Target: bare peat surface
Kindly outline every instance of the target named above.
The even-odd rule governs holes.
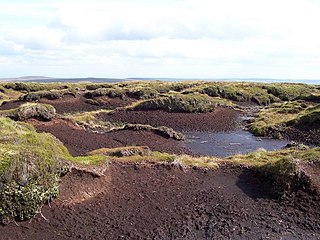
[[[288,139],[303,143],[308,145],[319,146],[320,146],[320,126],[311,129],[304,126],[300,126],[302,127],[291,127],[286,130],[285,134]]]
[[[102,108],[98,106],[85,103],[85,98],[77,96],[76,97],[71,95],[67,95],[60,99],[50,100],[45,98],[41,98],[39,101],[40,103],[44,103],[52,105],[56,110],[59,114],[67,113],[71,113],[89,111],[93,111],[101,109]]]
[[[38,132],[49,132],[59,139],[68,149],[72,155],[76,156],[83,155],[90,151],[101,148],[112,148],[126,146],[149,146],[151,150],[164,152],[181,154],[184,153],[191,153],[185,148],[183,143],[172,139],[168,139],[149,131],[141,131],[123,130],[106,133],[100,133],[90,132],[83,129],[72,124],[72,122],[60,119],[56,119],[49,122],[42,122],[35,120],[27,121],[34,125]]]
[[[100,119],[105,121],[118,122],[138,124],[147,124],[153,126],[166,126],[178,131],[231,131],[235,129],[237,124],[239,121],[240,112],[229,108],[224,108],[220,107],[215,109],[215,111],[208,113],[172,113],[158,110],[152,111],[130,111],[122,110],[116,111],[109,113],[100,113],[96,116]]]
[[[1,240],[40,239],[95,239],[191,239],[284,239],[320,239],[320,217],[319,198],[300,195],[297,201],[294,197],[287,201],[278,201],[273,199],[269,191],[270,187],[266,181],[250,170],[237,167],[223,166],[217,170],[185,169],[164,165],[136,165],[116,163],[110,163],[104,177],[96,177],[92,174],[74,170],[62,179],[59,197],[52,202],[50,207],[45,205],[42,209],[42,214],[47,220],[38,215],[29,222],[0,226]]]
[[[26,102],[20,101],[14,100],[16,101],[11,101],[5,102],[0,106],[0,110],[6,110],[13,109],[18,107],[24,103]]]

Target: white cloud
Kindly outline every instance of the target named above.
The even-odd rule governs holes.
[[[2,74],[11,74],[14,65],[18,66],[16,73],[23,75],[52,74],[62,76],[69,74],[74,76],[85,75],[126,77],[134,75],[168,77],[267,77],[320,78],[320,70],[317,66],[320,58],[320,32],[317,25],[320,21],[320,3],[313,0],[272,0],[266,1],[244,0],[226,0],[222,1],[210,0],[148,1],[104,1],[100,0],[80,1],[13,1],[0,2],[0,66],[7,64]]]

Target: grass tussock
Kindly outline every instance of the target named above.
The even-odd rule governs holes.
[[[306,109],[306,110],[301,112],[297,117],[290,121],[288,121],[288,125],[294,125],[306,127],[311,129],[312,128],[319,128],[320,126],[320,104],[317,105]]]
[[[147,100],[140,103],[134,107],[134,110],[161,110],[169,112],[186,112],[190,113],[195,112],[212,112],[219,102],[214,99],[204,95],[198,94],[192,94],[186,95],[180,94],[176,94],[167,97],[163,97],[155,99]]]
[[[266,84],[264,87],[268,92],[269,93],[280,99],[284,101],[288,101],[306,98],[308,96],[317,89],[312,86],[305,84],[292,84],[282,83],[278,83],[276,84]]]
[[[23,220],[31,218],[40,209],[41,205],[45,204],[58,194],[58,186],[59,176],[65,172],[70,164],[75,163],[83,163],[98,164],[106,158],[102,156],[90,156],[74,158],[70,155],[68,151],[58,139],[47,133],[37,133],[32,126],[21,122],[15,122],[8,118],[0,117],[0,223],[7,223],[13,220]]]
[[[268,178],[272,181],[277,183],[281,182],[286,185],[289,185],[299,177],[301,177],[301,172],[300,165],[302,164],[320,162],[320,148],[309,148],[303,145],[289,148],[286,148],[274,151],[267,151],[263,149],[260,149],[254,152],[243,155],[237,155],[226,158],[225,160],[230,163],[234,164],[238,164],[247,166],[257,170],[263,175]]]
[[[72,90],[76,90],[74,91],[85,89],[86,85],[90,84],[88,83],[61,83],[57,82],[53,83],[45,83],[25,82],[9,82],[5,83],[1,83],[0,86],[1,86],[6,89],[10,89],[22,93],[26,93],[44,91],[59,90],[63,90],[67,89]]]
[[[29,102],[36,102],[40,100],[41,98],[45,98],[49,100],[53,100],[62,98],[65,95],[71,95],[75,96],[75,91],[71,92],[73,91],[62,89],[64,90],[57,90],[43,91],[33,92],[29,92],[20,96],[19,99],[19,100]]]

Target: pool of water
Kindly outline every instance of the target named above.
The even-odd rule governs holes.
[[[208,132],[210,133],[202,132],[188,132],[184,133],[186,137],[186,147],[190,149],[194,154],[213,156],[224,157],[233,155],[238,154],[242,154],[254,151],[260,148],[263,148],[267,150],[274,150],[279,149],[285,146],[289,142],[285,140],[280,140],[265,138],[261,138],[253,136],[250,132],[238,129],[240,130],[229,132]]]

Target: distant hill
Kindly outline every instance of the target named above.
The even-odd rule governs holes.
[[[112,82],[110,83],[115,82],[128,81],[128,79],[108,78],[97,78],[93,77],[79,78],[55,78],[43,76],[22,76],[24,77],[10,78],[0,78],[0,81],[5,82],[42,82],[46,83],[53,82]]]
[[[0,82],[42,82],[46,83],[53,82],[88,82],[101,83],[105,82],[112,83],[126,81],[134,81],[138,80],[145,81],[153,81],[157,80],[164,81],[187,81],[185,80],[194,81],[201,81],[199,80],[208,81],[234,82],[253,82],[276,83],[296,83],[315,84],[320,85],[320,80],[300,79],[282,79],[260,78],[201,78],[151,78],[141,77],[119,78],[98,78],[94,77],[76,78],[57,78],[42,76],[22,76],[24,77],[10,78],[0,78]]]
[[[9,82],[16,81],[22,81],[37,80],[45,80],[52,79],[52,78],[44,76],[21,76],[23,77],[9,78],[0,78],[0,81],[11,81]]]
[[[151,81],[155,80],[166,81],[183,81],[187,80],[194,81],[208,81],[227,82],[252,82],[273,83],[298,83],[313,84],[320,85],[320,80],[302,79],[282,79],[262,78],[147,78],[131,77],[126,79],[131,80],[140,80]]]

